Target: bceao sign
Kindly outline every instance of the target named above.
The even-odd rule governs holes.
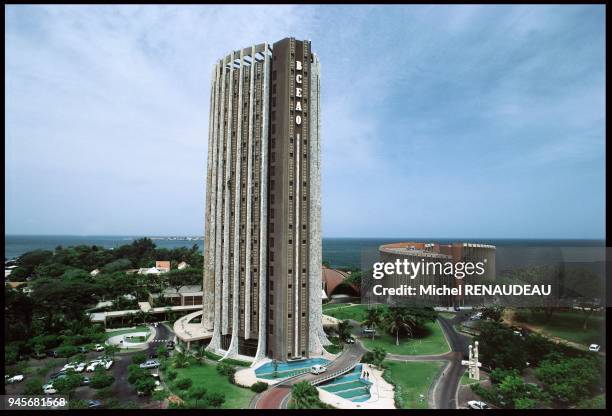
[[[302,95],[302,86],[301,88],[303,74],[297,72],[298,71],[302,71],[302,61],[296,61],[296,71],[295,81],[297,86],[296,87],[295,95],[298,100],[296,102],[295,111],[302,111],[301,101]],[[300,114],[296,114],[295,122],[296,120],[296,125],[301,125],[302,120]]]

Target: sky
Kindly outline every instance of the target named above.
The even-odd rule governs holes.
[[[205,180],[211,71],[215,61],[231,51],[265,41],[272,43],[288,36],[310,40],[321,61],[322,213],[323,237],[604,238],[605,232],[605,6],[456,5],[318,6],[41,6],[14,5],[5,7],[5,229],[7,234],[146,235],[203,235],[204,227]]]

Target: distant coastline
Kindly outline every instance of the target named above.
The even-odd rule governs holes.
[[[605,240],[587,239],[491,239],[461,238],[417,238],[413,237],[399,238],[382,238],[323,238],[323,260],[329,262],[332,267],[339,267],[360,266],[362,253],[367,250],[376,250],[379,245],[387,243],[406,241],[435,241],[441,243],[450,243],[454,241],[476,242],[495,245],[501,247],[605,247]],[[5,258],[9,259],[17,257],[29,251],[38,249],[53,250],[58,246],[95,245],[109,249],[128,244],[137,239],[145,236],[130,235],[126,236],[86,236],[64,235],[5,235]],[[146,236],[151,238],[158,247],[170,249],[181,247],[191,247],[196,243],[203,250],[203,238],[198,236],[158,236]]]

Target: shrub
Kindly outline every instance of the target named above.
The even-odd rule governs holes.
[[[217,365],[217,372],[222,375],[228,376],[233,375],[236,371],[235,367],[231,365],[224,362],[222,362]]]
[[[182,379],[178,379],[175,384],[178,389],[185,390],[189,389],[192,385],[192,380],[187,378],[180,378]]]
[[[113,396],[113,393],[110,387],[103,387],[105,388],[100,388],[96,393],[96,398],[99,399],[105,399],[109,398]]]
[[[206,399],[210,406],[214,408],[218,408],[222,406],[222,405],[225,401],[225,397],[224,394],[218,392],[214,392],[214,393],[207,394]]]
[[[260,393],[264,391],[268,388],[268,384],[264,382],[258,381],[260,382],[257,382],[250,387],[252,391],[257,392],[255,393]]]
[[[177,371],[173,370],[169,370],[167,373],[167,377],[170,381],[175,380],[178,374]]]

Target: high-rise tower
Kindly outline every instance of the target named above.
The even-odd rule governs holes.
[[[328,342],[322,329],[321,290],[321,243],[319,103],[319,63],[308,42],[287,38],[271,45],[264,43],[232,52],[215,64],[212,78],[208,150],[205,231],[203,328],[212,333],[209,349],[228,357],[243,355],[261,358],[267,356],[283,361],[322,353],[322,344]]]

